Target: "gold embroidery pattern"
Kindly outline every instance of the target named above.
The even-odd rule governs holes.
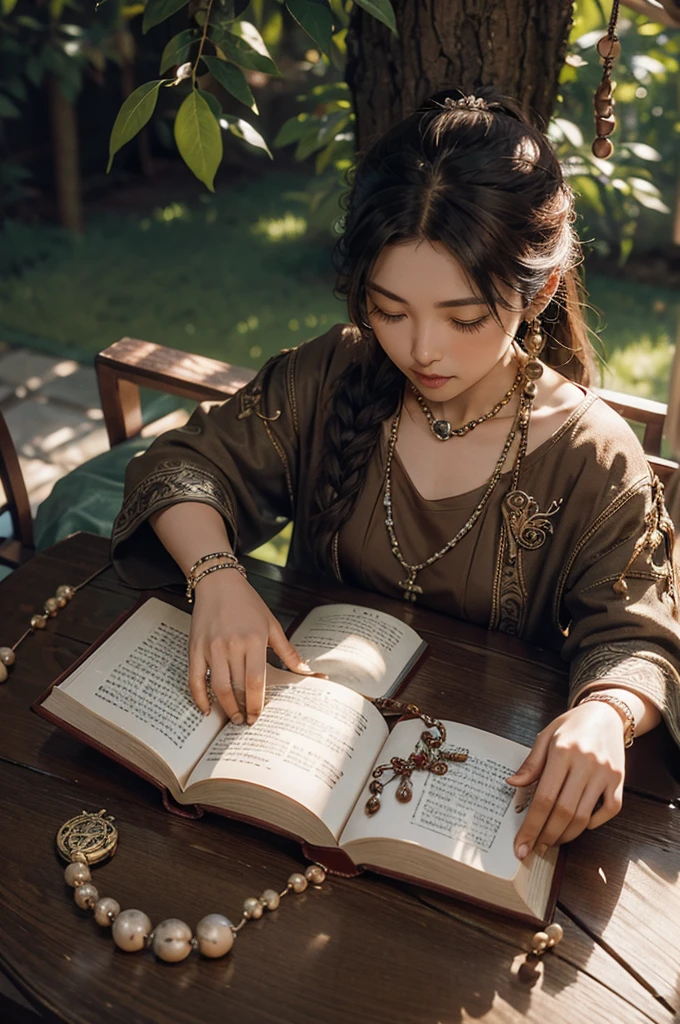
[[[262,367],[255,377],[239,391],[239,406],[240,410],[237,417],[240,420],[247,418],[254,412],[261,420],[272,422],[280,418],[282,410],[278,410],[272,415],[266,415],[260,411],[259,406],[263,396],[265,381],[275,362],[279,360],[288,354],[288,349],[270,358]]]
[[[559,510],[562,504],[562,499],[552,501],[546,512],[541,512],[538,504],[534,498],[519,490],[513,490],[506,495],[502,503],[503,520],[508,532],[508,558],[514,560],[517,556],[519,547],[533,551],[541,547],[553,532],[553,525],[551,519]]]
[[[635,561],[643,552],[647,552],[646,560],[654,577],[664,581],[666,592],[672,604],[674,614],[678,618],[678,589],[673,558],[673,552],[675,541],[675,532],[674,525],[665,507],[663,485],[655,474],[652,480],[652,504],[644,519],[645,531],[635,544],[633,551],[624,569],[613,584],[612,588],[616,594],[623,597],[627,594],[626,576],[631,575],[630,570]],[[663,546],[663,557],[661,562],[657,563],[654,558],[658,548]]]
[[[560,510],[562,499],[552,501],[547,511],[543,512],[534,498],[522,491],[514,489],[505,496],[502,503],[503,525],[495,578],[494,597],[491,627],[507,634],[516,635],[521,633],[525,619],[528,596],[523,569],[523,550],[534,551],[539,549],[553,533],[552,517]]]
[[[188,500],[205,502],[213,506],[227,519],[235,533],[235,519],[233,506],[227,491],[218,479],[201,467],[181,460],[161,461],[154,471],[137,485],[125,502],[114,524],[112,538],[114,545],[127,537],[137,529],[152,513],[179,501]]]

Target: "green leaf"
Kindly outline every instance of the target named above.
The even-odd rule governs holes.
[[[294,18],[303,29],[317,44],[324,54],[329,55],[332,43],[333,23],[331,13],[324,0],[286,0],[286,6]]]
[[[273,143],[276,148],[285,146],[298,141],[308,134],[315,133],[318,129],[318,124],[308,113],[303,112],[288,120],[282,125]]]
[[[150,119],[155,109],[159,88],[164,83],[160,80],[146,83],[139,87],[126,99],[117,116],[111,133],[107,173],[110,171],[115,153],[138,133]]]
[[[2,14],[6,16],[12,13],[18,1],[19,0],[2,0],[1,5],[1,10]]]
[[[165,20],[175,13],[187,4],[188,0],[147,0],[146,6],[144,11],[143,26],[143,33],[146,33],[151,28]]]
[[[626,149],[640,159],[650,161],[662,161],[662,156],[658,151],[652,147],[643,143],[627,142],[621,144],[621,149]]]
[[[165,47],[162,54],[159,71],[161,75],[165,74],[169,68],[183,64],[187,61],[192,46],[197,40],[197,36],[194,29],[186,29],[174,36]]]
[[[272,154],[263,137],[249,122],[231,115],[225,115],[222,119],[228,122],[230,131],[236,136],[242,139],[251,145],[256,148],[263,149],[272,160],[273,158]]]
[[[218,98],[214,95],[204,90],[199,89],[198,91],[201,97],[206,101],[214,117],[218,123],[223,116],[222,107]]]
[[[213,57],[204,57],[203,60],[216,81],[221,85],[232,95],[247,106],[257,115],[258,107],[249,86],[241,69],[232,63]]]
[[[20,117],[20,111],[12,101],[6,96],[0,93],[0,119],[7,118],[15,118]]]
[[[398,36],[394,11],[389,0],[355,0],[356,4],[365,10],[379,21],[383,23],[392,31],[395,36]]]
[[[298,144],[295,154],[295,159],[301,161],[317,150],[324,148],[339,133],[349,124],[350,115],[344,112],[327,115],[323,115],[316,120],[316,131],[303,137]]]
[[[214,178],[222,159],[223,147],[220,128],[206,99],[193,88],[191,93],[187,96],[177,112],[174,129],[175,140],[180,154],[189,168],[199,180],[203,182],[210,191],[214,191]]]
[[[259,32],[251,23],[241,21],[234,23],[230,32],[214,28],[211,33],[211,38],[230,60],[244,68],[278,76],[280,72],[271,58]]]

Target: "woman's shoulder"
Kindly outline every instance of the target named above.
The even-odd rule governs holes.
[[[566,474],[572,479],[577,478],[594,492],[602,492],[613,498],[630,489],[634,490],[651,479],[650,471],[642,445],[627,421],[600,397],[593,388],[579,388],[583,396],[567,419],[555,440],[561,443],[552,445]]]

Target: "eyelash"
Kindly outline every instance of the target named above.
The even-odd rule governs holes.
[[[458,329],[464,332],[475,332],[479,331],[488,318],[488,314],[475,321],[467,322],[459,321],[453,318],[449,318],[449,322]],[[405,314],[397,314],[393,315],[387,314],[376,306],[374,306],[369,315],[374,315],[385,322],[391,323],[398,322],[402,319]]]

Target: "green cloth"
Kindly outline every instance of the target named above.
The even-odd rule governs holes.
[[[83,464],[58,480],[49,496],[39,505],[35,523],[35,541],[37,550],[43,550],[60,540],[80,530],[104,536],[110,536],[113,522],[123,502],[125,470],[129,461],[148,447],[152,439],[137,437],[120,444]]]

